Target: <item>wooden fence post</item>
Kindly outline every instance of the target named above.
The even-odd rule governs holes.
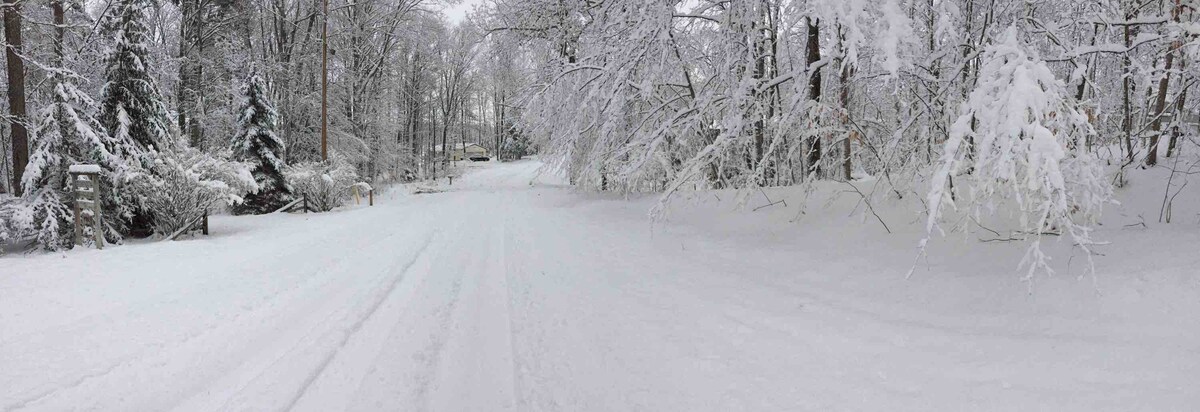
[[[74,195],[74,202],[75,244],[80,245],[84,244],[86,236],[85,227],[91,227],[92,240],[98,249],[103,249],[104,243],[104,235],[102,215],[102,206],[100,202],[100,191],[102,190],[99,178],[100,170],[99,165],[71,165],[68,170]]]
[[[76,201],[73,202],[74,222],[75,228],[74,245],[81,245],[83,241],[84,230],[81,217],[82,213],[82,204],[77,200],[79,195],[77,192],[75,196]],[[77,177],[73,173],[71,176],[72,187]]]
[[[373,189],[372,189],[368,191],[369,206],[373,206]]]

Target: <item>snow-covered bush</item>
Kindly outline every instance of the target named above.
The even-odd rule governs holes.
[[[518,160],[527,155],[531,154],[531,142],[526,134],[515,132],[506,133],[500,152],[500,158],[503,160]]]
[[[351,194],[351,187],[359,180],[353,165],[340,155],[333,154],[327,162],[307,162],[289,166],[285,174],[287,181],[291,184],[293,195],[306,197],[308,205],[313,210],[322,212],[331,210],[345,203]]]
[[[73,213],[69,194],[49,187],[45,187],[25,194],[22,198],[4,205],[6,209],[5,214],[9,216],[7,223],[12,231],[18,237],[32,236],[39,246],[45,250],[54,251],[68,249],[73,245]]]
[[[203,216],[224,206],[241,203],[245,194],[259,189],[248,164],[229,160],[227,151],[214,155],[188,147],[181,147],[172,152],[152,153],[153,163],[148,173],[140,174],[132,179],[143,208],[149,212],[153,219],[154,233],[167,235],[194,223]]]
[[[1065,90],[1065,86],[1042,61],[1034,56],[1018,41],[1016,28],[1009,28],[998,43],[990,46],[983,55],[977,87],[973,90],[952,127],[939,165],[932,176],[927,230],[933,233],[947,208],[961,209],[966,217],[977,218],[998,212],[1015,216],[1017,227],[1013,237],[1032,240],[1022,265],[1028,268],[1027,279],[1039,268],[1050,272],[1049,259],[1040,248],[1044,234],[1064,234],[1086,251],[1092,243],[1089,226],[1099,215],[1104,204],[1110,201],[1112,188],[1095,156],[1086,150],[1085,139],[1093,133],[1085,115]]]
[[[3,206],[12,200],[4,197],[4,195],[0,195],[0,245],[6,244],[12,237],[9,232],[11,217],[8,213],[12,212]],[[4,255],[4,249],[0,246],[0,255]]]

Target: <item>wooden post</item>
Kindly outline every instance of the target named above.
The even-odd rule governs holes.
[[[100,169],[98,165],[74,165],[69,168],[71,184],[74,194],[74,202],[75,244],[83,245],[88,237],[85,228],[90,227],[92,231],[91,238],[98,250],[104,247],[104,235],[102,215],[102,207],[99,196],[101,189],[99,177]]]
[[[95,237],[94,242],[97,248],[98,249],[102,250],[104,246],[104,233],[102,223],[102,217],[100,213],[101,206],[97,200],[94,207],[93,226],[93,234]]]
[[[207,210],[204,214],[202,222],[202,234],[207,236],[208,234],[209,236],[209,218]]]
[[[307,195],[304,195],[303,200],[304,213],[308,213],[309,211],[309,207],[308,202]]]
[[[369,206],[373,206],[373,189],[372,189],[368,191]]]
[[[78,245],[83,243],[84,233],[81,216],[82,214],[81,202],[75,201],[73,205],[75,231],[74,244]],[[71,178],[72,184],[73,186],[76,179],[76,176],[72,173]],[[77,193],[75,197],[79,197]]]

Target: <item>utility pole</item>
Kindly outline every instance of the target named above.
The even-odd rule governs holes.
[[[321,156],[323,162],[328,159],[328,129],[327,106],[328,70],[327,66],[328,60],[328,0],[323,0],[323,21],[322,44],[322,92],[321,115]]]

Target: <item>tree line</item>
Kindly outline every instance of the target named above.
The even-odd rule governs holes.
[[[1194,157],[1164,165],[1163,157],[1176,159],[1196,144],[1195,57],[1197,50],[1194,0],[667,0],[494,0],[488,16],[496,29],[520,40],[530,55],[529,85],[519,129],[533,135],[547,161],[566,172],[575,185],[606,191],[662,193],[664,202],[680,190],[729,188],[752,194],[762,187],[869,180],[880,184],[863,198],[919,198],[929,219],[928,229],[982,227],[975,215],[1020,216],[1012,226],[1016,237],[1031,240],[1030,268],[1046,268],[1039,244],[1042,235],[1063,234],[1085,249],[1092,244],[1088,229],[1133,168],[1169,168],[1184,173],[1198,166]]]
[[[67,169],[72,163],[101,165],[108,241],[172,233],[204,214],[226,208],[236,213],[266,213],[300,196],[329,198],[326,207],[336,207],[354,182],[389,182],[436,178],[448,172],[445,147],[466,142],[479,143],[506,157],[520,156],[529,144],[515,129],[518,56],[498,40],[487,40],[477,23],[450,24],[439,12],[444,3],[431,0],[386,0],[314,2],[294,0],[110,0],[102,2],[51,0],[47,2],[4,2],[8,70],[0,192],[0,238],[34,241],[44,249],[70,248],[71,198]]]
[[[546,164],[563,172],[574,185],[594,190],[661,193],[664,203],[681,190],[736,189],[745,194],[762,187],[874,181],[864,200],[919,199],[928,218],[927,229],[987,227],[972,216],[999,209],[1020,216],[1011,231],[1036,246],[1044,234],[1067,234],[1080,246],[1090,245],[1089,228],[1133,169],[1171,168],[1173,177],[1198,165],[1186,152],[1196,145],[1195,45],[1195,0],[666,0],[484,0],[462,24],[447,23],[434,0],[301,1],[297,0],[116,0],[92,4],[64,0],[41,3],[5,2],[8,79],[4,180],[8,193],[20,193],[35,116],[25,108],[83,107],[90,96],[102,97],[99,110],[73,109],[75,114],[95,114],[100,138],[119,138],[120,117],[106,104],[113,52],[119,48],[121,11],[140,4],[145,33],[139,56],[147,79],[129,87],[156,87],[162,99],[148,106],[157,121],[130,128],[135,141],[158,132],[194,152],[248,165],[260,187],[264,168],[280,171],[280,191],[292,165],[313,164],[302,177],[339,167],[368,182],[438,178],[449,166],[439,148],[470,141],[511,157],[535,147]],[[234,136],[249,136],[244,107],[252,74],[273,128],[263,138],[276,160],[236,153],[222,154]],[[63,96],[57,84],[78,84]]]

